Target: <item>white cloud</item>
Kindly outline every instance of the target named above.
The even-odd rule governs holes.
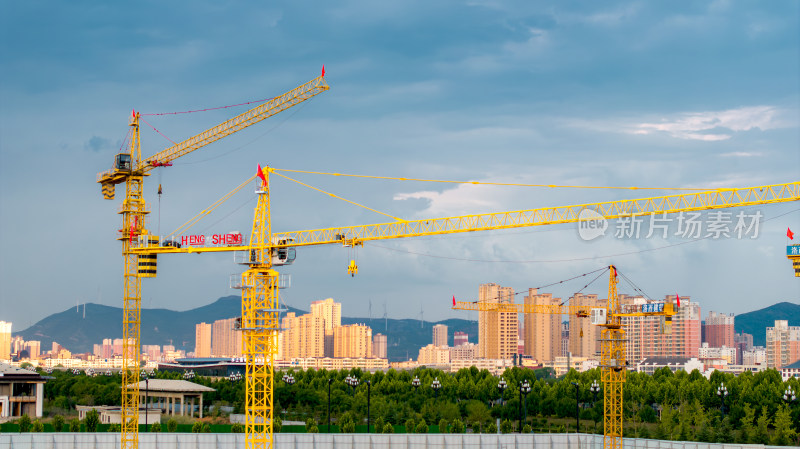
[[[752,152],[734,151],[736,152],[732,152],[724,153],[720,154],[720,157],[758,157],[763,156],[763,152]]]
[[[725,140],[732,137],[731,132],[723,132],[726,130],[735,132],[756,129],[766,130],[781,127],[777,120],[779,111],[774,106],[756,106],[720,111],[683,113],[671,118],[666,118],[656,123],[638,123],[629,132],[636,134],[650,134],[656,132],[663,132],[673,137],[692,140],[712,141]],[[718,130],[712,134],[711,130]]]

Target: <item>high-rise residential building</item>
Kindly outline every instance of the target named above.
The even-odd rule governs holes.
[[[142,353],[146,355],[148,361],[160,361],[161,357],[161,346],[157,345],[142,345]]]
[[[766,328],[766,340],[767,344],[766,348],[767,364],[768,368],[781,368],[789,365],[800,359],[800,326],[788,326],[788,320],[776,320],[774,326]]]
[[[93,344],[93,349],[92,353],[95,357],[102,358],[103,351],[103,347],[102,344]]]
[[[479,335],[478,339],[479,357],[490,359],[512,359],[518,350],[518,314],[514,312],[482,311],[479,314]],[[494,303],[509,304],[513,303],[514,293],[512,288],[503,286],[493,283],[479,285],[479,301],[485,303]]]
[[[387,351],[388,343],[387,336],[380,333],[378,333],[373,336],[373,345],[372,349],[373,351],[373,356],[379,358],[387,358]]]
[[[217,320],[213,323],[212,334],[212,346],[211,353],[212,357],[236,357],[242,355],[242,332],[234,329],[237,319],[238,318],[234,317],[229,319]]]
[[[122,355],[123,353],[123,339],[119,338],[117,339],[113,339],[113,344],[112,342],[113,350],[113,351],[112,355]]]
[[[12,322],[0,321],[0,360],[11,360],[11,342]]]
[[[21,352],[24,350],[24,346],[25,340],[20,336],[11,336],[11,350],[10,352],[18,357],[20,357]]]
[[[113,340],[111,339],[103,339],[102,348],[102,353],[101,357],[105,359],[112,358],[114,354],[114,347]]]
[[[753,335],[747,333],[741,332],[743,333],[738,333],[734,334],[734,342],[738,344],[739,343],[744,343],[745,347],[744,348],[745,350],[749,350],[753,348]]]
[[[449,348],[451,361],[456,360],[472,360],[478,358],[478,345],[473,343],[467,343]]]
[[[28,352],[30,358],[34,360],[39,358],[41,354],[41,341],[28,341],[25,343],[25,347]]]
[[[350,325],[338,326],[334,328],[334,357],[350,357],[354,358],[363,357],[367,358],[372,357],[372,329],[364,324],[352,324]]]
[[[322,318],[324,322],[325,347],[324,351],[326,357],[333,357],[334,345],[333,329],[338,326],[341,326],[341,303],[335,302],[332,297],[324,300],[313,301],[311,304],[311,314]]]
[[[322,316],[311,314],[306,314],[299,316],[292,312],[286,314],[282,321],[283,334],[281,359],[288,360],[295,358],[325,357],[325,322]]]
[[[525,313],[524,318],[524,330],[523,334],[524,346],[524,354],[530,356],[538,362],[552,361],[561,354],[561,315],[545,313]],[[553,298],[551,293],[540,294],[532,287],[524,299],[525,306],[558,306],[561,302],[560,298]]]
[[[450,362],[450,348],[445,345],[440,345],[430,344],[421,348],[416,362],[420,365],[435,366],[448,365]]]
[[[733,348],[735,343],[734,336],[734,315],[730,314],[718,313],[710,310],[705,321],[705,339],[704,341],[708,343],[709,347],[715,348],[719,348],[724,346],[729,348]]]
[[[212,328],[212,324],[203,322],[196,325],[196,334],[195,357],[199,358],[211,356]]]
[[[433,337],[432,344],[435,346],[447,346],[448,340],[448,326],[441,324],[437,324],[433,326]]]
[[[578,357],[599,358],[600,344],[600,326],[592,325],[590,319],[585,317],[579,317],[573,314],[569,316],[569,351],[572,357]],[[606,300],[600,300],[596,294],[575,294],[569,300],[569,304],[572,306],[584,307],[588,309],[601,307],[606,308]]]
[[[454,333],[454,342],[453,346],[460,346],[469,343],[468,338],[468,334],[464,332],[457,331],[455,332]]]
[[[677,357],[698,358],[701,344],[700,325],[700,307],[698,303],[692,302],[690,296],[681,296],[681,307],[676,307],[676,295],[668,295],[663,302],[672,302],[676,310],[669,333],[664,325],[665,321],[663,317],[654,316],[644,317],[623,317],[627,340],[627,358],[633,365],[648,357]],[[631,307],[637,309],[643,304],[663,301],[651,301],[638,297],[630,299],[624,307]]]
[[[741,365],[763,365],[767,363],[767,353],[766,348],[762,347],[755,347],[744,351],[742,355]]]

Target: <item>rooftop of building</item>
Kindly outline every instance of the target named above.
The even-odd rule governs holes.
[[[685,364],[691,360],[691,358],[674,356],[670,356],[668,357],[649,357],[642,360],[638,365],[681,365]]]
[[[800,369],[800,360],[797,361],[781,368],[782,369]]]
[[[216,391],[215,389],[198,384],[185,380],[161,379],[150,379],[146,382],[141,380],[138,385],[140,390],[144,390],[146,389],[153,392],[172,392],[195,393],[209,392]],[[129,388],[133,386],[135,384],[130,384]]]
[[[38,372],[14,366],[0,362],[0,380],[13,381],[35,381],[46,382],[45,378],[41,376]]]

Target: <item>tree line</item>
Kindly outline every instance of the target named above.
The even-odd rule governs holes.
[[[370,420],[373,425],[379,420],[382,425],[399,426],[412,423],[445,423],[481,431],[498,419],[518,432],[520,414],[524,415],[522,426],[528,426],[534,431],[556,431],[570,428],[568,418],[575,418],[577,407],[582,421],[581,430],[602,433],[603,393],[593,394],[590,387],[595,380],[601,384],[599,368],[580,373],[573,370],[561,378],[553,378],[551,369],[507,369],[502,376],[508,386],[502,392],[498,387],[499,378],[484,370],[473,367],[452,373],[426,368],[407,371],[366,372],[359,369],[333,371],[309,369],[275,372],[275,413],[285,421],[314,421],[323,432],[327,423],[329,384],[331,420],[334,424],[349,422],[362,425],[366,423],[368,387],[369,380]],[[786,444],[795,441],[800,430],[800,403],[785,403],[782,397],[788,387],[800,394],[800,380],[793,378],[784,383],[778,370],[771,369],[756,373],[746,372],[737,376],[716,371],[708,379],[697,371],[689,373],[662,368],[652,375],[628,371],[624,390],[623,407],[626,436],[693,441]],[[57,370],[44,387],[49,409],[62,414],[76,405],[120,405],[120,375],[88,377]],[[221,405],[228,405],[241,414],[244,406],[244,381],[196,376],[192,381],[216,389],[204,395],[204,402],[217,414]],[[179,372],[157,372],[159,378],[183,378]],[[521,396],[519,387],[526,380],[530,386],[530,393]],[[349,375],[359,380],[355,389],[344,381]],[[292,375],[294,384],[282,382],[283,375]],[[717,393],[723,384],[728,392],[724,398]],[[414,387],[413,378],[419,378],[419,386]],[[441,388],[431,388],[436,379]]]

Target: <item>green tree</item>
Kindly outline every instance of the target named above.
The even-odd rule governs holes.
[[[522,433],[531,433],[532,431],[532,427],[528,424],[526,424],[523,426]]]
[[[388,422],[384,425],[383,432],[383,433],[388,434],[393,434],[394,432],[394,428],[391,423],[388,423]]]
[[[100,423],[99,413],[94,409],[93,409],[86,413],[84,420],[84,424],[87,432],[96,432],[98,424]]]
[[[82,430],[80,429],[81,425],[79,418],[75,418],[70,421],[69,426],[69,432],[79,432]]]
[[[282,429],[282,420],[280,417],[276,416],[273,419],[273,432],[276,433],[280,433]]]
[[[439,430],[439,433],[448,433],[448,422],[446,419],[442,418],[439,422],[438,426]]]
[[[202,423],[198,421],[197,421],[192,425],[191,432],[194,433],[201,433],[202,431]]]
[[[497,432],[497,427],[494,422],[490,422],[489,424],[485,426],[484,431],[484,433],[489,434],[496,434]]]
[[[30,432],[31,428],[31,420],[29,416],[25,414],[23,414],[17,423],[18,423],[20,432]]]
[[[231,427],[231,432],[234,433],[244,433],[244,429],[245,430],[243,425],[239,423],[234,423]]]
[[[768,410],[767,406],[763,406],[761,413],[757,420],[757,424],[752,438],[752,442],[758,444],[769,444],[769,434],[768,430],[769,422]]]
[[[384,420],[379,416],[374,422],[374,429],[375,433],[383,433],[383,429],[385,425]]]
[[[510,420],[505,419],[507,420],[502,421],[501,424],[500,429],[501,433],[506,434],[511,433],[514,431],[514,427]]]
[[[464,433],[465,429],[465,426],[463,422],[459,419],[455,419],[452,423],[451,430],[450,428],[450,433]]]
[[[33,421],[32,426],[32,432],[35,432],[40,433],[44,431],[44,426],[42,422],[38,419],[37,419]]]
[[[752,442],[754,437],[755,431],[754,423],[755,421],[755,410],[749,404],[745,404],[743,408],[744,416],[740,420],[740,425],[739,442],[743,444],[748,444]]]
[[[112,433],[119,433],[120,431],[120,425],[118,424],[110,424],[107,429],[107,432]]]
[[[157,421],[150,425],[150,432],[156,433],[160,433],[162,429],[161,430],[161,425],[159,421]]]
[[[639,438],[647,439],[650,438],[650,433],[647,426],[643,426],[639,432]]]
[[[174,418],[170,418],[167,422],[167,428],[168,432],[173,433],[177,431],[177,422]]]
[[[53,426],[55,432],[61,432],[64,426],[64,417],[61,415],[55,415],[53,418],[52,422],[52,426]]]
[[[787,405],[780,406],[775,414],[773,426],[775,430],[771,442],[774,445],[788,445],[793,442],[797,433],[793,427],[790,411]]]
[[[416,424],[414,420],[410,418],[406,420],[405,425],[406,433],[414,433],[416,428]]]
[[[342,433],[355,433],[355,424],[352,420],[348,420],[340,424]]]
[[[415,430],[415,432],[419,434],[428,433],[428,426],[424,418],[417,423]]]
[[[202,427],[202,433],[209,433],[211,432],[211,428],[209,423],[204,423]]]

